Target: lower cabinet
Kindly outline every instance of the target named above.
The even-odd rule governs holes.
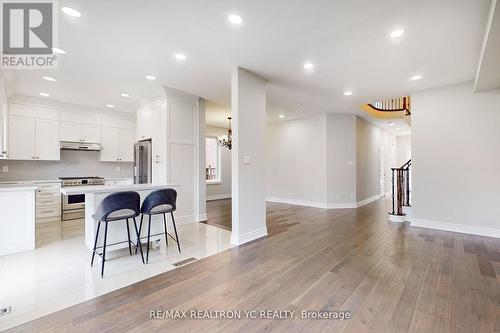
[[[56,222],[61,220],[61,195],[60,190],[61,182],[33,182],[38,187],[38,191],[36,193],[36,223]]]
[[[134,144],[135,140],[134,130],[121,128],[108,127],[102,126],[102,149],[100,157],[100,161],[123,162],[133,162],[134,158]]]

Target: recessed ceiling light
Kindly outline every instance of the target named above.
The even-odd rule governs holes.
[[[390,125],[388,126],[392,126],[396,125],[392,122],[387,123]]]
[[[175,53],[174,56],[177,60],[183,61],[187,59],[186,55],[185,55],[181,53]]]
[[[282,114],[280,114],[277,116],[281,119],[285,118],[286,117]]]
[[[51,82],[55,82],[56,80],[55,78],[47,76],[43,76],[43,79]]]
[[[121,93],[121,96],[125,98],[129,98],[132,96],[130,94],[126,93]]]
[[[315,67],[313,63],[309,62],[305,62],[307,63],[304,63],[303,67],[305,68],[303,69],[313,69]]]
[[[397,131],[400,131],[400,128],[396,128]]]
[[[390,37],[393,38],[398,38],[403,36],[405,32],[403,29],[398,29],[396,30],[395,30],[390,33]]]
[[[152,75],[146,75],[146,79],[151,80],[151,81],[156,80],[156,77]]]
[[[228,16],[228,20],[230,23],[238,25],[242,23],[242,21],[243,21],[241,16],[234,14],[232,14]]]
[[[421,75],[415,75],[411,77],[410,80],[414,81],[419,80],[422,78]]]
[[[106,107],[109,108],[113,108],[116,106],[112,104],[107,104]]]
[[[38,93],[40,94],[40,96],[46,97],[50,97],[50,94],[43,92]]]
[[[58,54],[66,54],[67,52],[63,49],[55,47],[52,48],[53,53]]]
[[[343,95],[347,96],[351,96],[354,94],[350,91],[347,91],[343,93],[345,94]]]
[[[62,12],[66,14],[73,17],[80,17],[82,16],[80,12],[77,10],[73,8],[67,7],[62,7]]]

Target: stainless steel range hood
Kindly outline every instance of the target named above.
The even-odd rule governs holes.
[[[102,145],[97,143],[91,143],[75,142],[61,141],[61,150],[71,150],[92,151],[101,151],[102,149]]]

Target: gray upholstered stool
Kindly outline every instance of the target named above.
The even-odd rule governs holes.
[[[128,241],[127,240],[130,255],[132,255],[131,245],[138,246],[131,241],[130,236],[129,219],[133,219],[137,239],[140,237],[135,218],[140,214],[140,197],[137,192],[129,191],[126,192],[119,192],[111,194],[104,198],[98,207],[93,217],[98,222],[91,262],[91,266],[93,265],[94,259],[96,253],[102,257],[101,277],[103,277],[105,261],[107,241],[108,223],[121,220],[125,220],[127,229]],[[101,223],[105,224],[103,247],[97,247],[97,245]],[[141,246],[139,247],[143,264],[144,263],[144,259]],[[97,248],[102,248],[102,254],[97,252]],[[112,245],[120,244],[125,242],[113,243]]]
[[[176,204],[177,192],[173,189],[161,189],[150,193],[144,200],[142,204],[141,211],[142,214],[139,229],[139,236],[141,232],[144,214],[149,217],[148,226],[147,247],[146,264],[149,260],[149,256],[151,231],[151,215],[163,215],[164,229],[165,240],[168,248],[168,237],[170,236],[177,244],[179,252],[181,252],[180,243],[173,213],[176,209]],[[166,214],[170,213],[175,234],[175,238],[167,232]],[[140,240],[138,239],[138,243],[140,246]]]

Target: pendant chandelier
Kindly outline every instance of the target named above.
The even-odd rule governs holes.
[[[218,138],[219,145],[227,148],[230,149],[232,148],[232,139],[231,120],[233,118],[229,117],[228,118],[229,124],[228,133],[227,135],[223,135]]]

